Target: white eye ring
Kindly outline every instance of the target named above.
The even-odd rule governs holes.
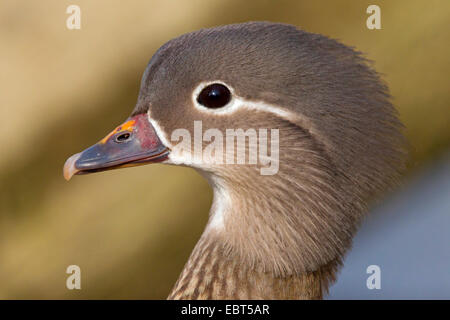
[[[225,106],[230,102],[232,95],[228,87],[222,84],[218,83],[214,83],[205,87],[199,94],[197,98],[197,102],[204,106],[204,107],[212,109],[216,109],[221,108]]]
[[[194,90],[192,96],[192,101],[194,105],[199,111],[211,114],[227,114],[231,113],[235,111],[237,106],[236,101],[235,93],[233,88],[224,82],[220,80],[214,80],[216,81],[201,82]],[[224,106],[216,108],[209,108],[203,105],[198,102],[198,98],[201,92],[207,87],[214,84],[220,84],[226,87],[230,92],[230,100]]]

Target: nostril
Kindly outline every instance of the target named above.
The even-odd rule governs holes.
[[[115,141],[118,143],[126,142],[126,141],[130,139],[131,135],[131,133],[124,133],[120,134],[115,137]]]

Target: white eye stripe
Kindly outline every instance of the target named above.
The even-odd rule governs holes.
[[[235,94],[233,88],[232,88],[222,81],[213,81],[211,82],[203,82],[193,91],[192,100],[195,108],[199,111],[205,114],[219,116],[230,115],[239,110],[251,110],[270,113],[282,119],[302,125],[301,127],[313,129],[310,123],[300,115],[298,115],[284,108],[274,105],[268,104],[264,102],[254,101],[245,99]],[[197,96],[204,88],[213,83],[220,83],[226,86],[232,94],[232,98],[228,104],[222,108],[212,109],[207,108],[201,105],[197,101]],[[195,167],[194,163],[182,154],[178,154],[174,148],[173,144],[170,140],[171,132],[166,132],[164,127],[159,124],[156,120],[151,117],[150,108],[147,113],[149,121],[155,129],[156,132],[162,143],[172,150],[168,158],[164,163],[189,165]]]
[[[233,88],[224,82],[220,80],[205,82],[200,83],[197,87],[193,92],[192,97],[192,101],[196,109],[204,113],[218,115],[228,115],[233,113],[241,109],[254,110],[258,111],[267,112],[278,116],[286,120],[291,121],[298,117],[295,114],[279,106],[265,103],[266,102],[248,100],[241,97],[236,94]],[[227,87],[230,91],[232,96],[230,101],[224,107],[213,109],[205,107],[198,103],[197,98],[201,91],[206,87],[214,83],[218,83],[223,85]]]

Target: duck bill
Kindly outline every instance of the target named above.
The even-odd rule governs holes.
[[[162,162],[168,158],[169,150],[161,141],[149,120],[147,114],[141,114],[129,118],[126,122],[119,126],[96,144],[81,152],[74,155],[67,159],[63,171],[65,180],[69,180],[74,175],[85,174],[126,167],[130,167],[152,163]]]

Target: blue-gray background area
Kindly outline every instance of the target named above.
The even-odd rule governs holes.
[[[450,155],[448,155],[415,177],[402,189],[385,202],[370,213],[362,225],[353,243],[353,247],[347,255],[344,261],[344,265],[338,276],[336,283],[332,286],[326,299],[450,299]],[[369,265],[378,265],[381,270],[381,289],[368,289],[366,284],[367,278],[372,274],[367,274],[366,270]]]

